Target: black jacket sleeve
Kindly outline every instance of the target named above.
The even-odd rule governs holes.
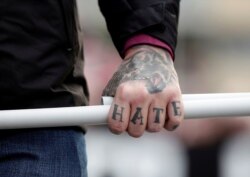
[[[179,6],[180,0],[99,0],[99,4],[101,11],[104,16],[106,20],[107,26],[113,41],[121,56],[125,41],[131,36],[140,33],[147,34],[156,38],[164,42],[170,46],[174,53],[175,49],[177,40],[177,29],[179,13]]]

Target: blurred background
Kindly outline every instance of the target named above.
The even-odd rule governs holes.
[[[250,123],[249,118],[232,118],[230,119],[217,119],[187,120],[174,132],[164,131],[158,134],[152,134],[146,133],[142,138],[136,139],[130,138],[125,134],[117,136],[110,133],[105,126],[89,127],[87,135],[87,148],[89,160],[89,177],[163,177],[167,176],[176,177],[250,177]],[[179,27],[178,46],[176,52],[175,66],[179,76],[182,92],[187,93],[250,92],[250,1],[244,0],[182,0],[181,5]],[[102,90],[118,66],[121,60],[111,41],[103,18],[98,7],[97,0],[79,0],[78,4],[81,23],[84,33],[85,55],[85,72],[89,86],[91,104],[100,104]]]

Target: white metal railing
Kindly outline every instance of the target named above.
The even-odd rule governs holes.
[[[71,126],[92,125],[105,124],[112,99],[111,97],[103,97],[103,105],[92,106],[76,107],[49,108],[37,109],[11,110],[6,110],[0,111],[0,129],[28,128],[50,127],[65,126]],[[221,117],[229,117],[250,116],[250,93],[227,93],[222,94],[184,94],[183,98],[185,113],[185,119],[196,118]]]

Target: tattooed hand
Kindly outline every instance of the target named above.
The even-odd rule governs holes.
[[[173,130],[178,127],[183,117],[183,106],[178,79],[171,57],[165,50],[151,46],[144,45],[142,46],[137,46],[132,48],[126,53],[126,57],[116,73],[115,73],[102,94],[108,96],[114,96],[114,100],[111,106],[109,113],[108,123],[111,131],[116,134],[119,134],[127,130],[132,137],[138,137],[142,135],[145,129],[151,132],[159,132],[164,127],[168,130]]]

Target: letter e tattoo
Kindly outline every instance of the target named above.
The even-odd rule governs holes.
[[[116,116],[120,116],[120,122],[124,122],[122,121],[123,115],[124,107],[120,107],[121,111],[119,113],[118,111],[119,105],[115,104],[114,104],[114,109],[112,117],[112,119],[116,120]]]
[[[138,107],[137,107],[136,111],[131,121],[132,123],[136,124],[136,122],[139,118],[139,121],[141,118],[141,122],[140,125],[143,125],[143,117],[141,111],[142,108]]]
[[[175,102],[171,102],[171,103],[173,107],[175,117],[176,116],[181,116],[180,105],[180,101],[173,101]]]
[[[157,111],[156,112],[155,119],[154,123],[160,123],[160,113],[163,113],[164,110],[161,108],[153,108],[153,112]]]

